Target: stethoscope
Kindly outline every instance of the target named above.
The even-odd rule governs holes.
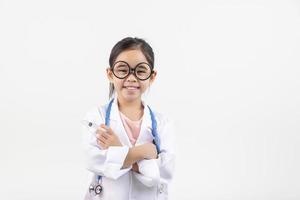
[[[157,130],[157,122],[154,114],[150,107],[148,106],[150,112],[152,124],[152,130],[153,142],[155,145],[158,153],[160,153],[160,141]],[[97,184],[94,184],[92,183],[89,188],[89,193],[94,193],[94,195],[99,195],[101,194],[103,190],[102,181],[102,176],[97,175]],[[106,111],[105,120],[105,125],[108,126],[110,125],[110,116],[112,104],[114,100],[114,97],[109,103]],[[90,122],[89,121],[88,126],[92,127],[94,123]]]

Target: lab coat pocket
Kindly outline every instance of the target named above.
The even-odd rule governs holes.
[[[168,200],[168,187],[167,183],[164,183],[162,182],[158,184],[157,189],[157,200]]]

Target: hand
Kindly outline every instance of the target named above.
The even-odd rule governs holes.
[[[108,128],[105,124],[101,124],[101,125],[97,130],[96,135],[97,139],[97,143],[104,149],[106,149],[111,146],[122,146],[122,145],[118,137],[113,131],[109,126]]]
[[[132,165],[132,169],[131,170],[135,172],[139,173],[139,167],[137,163],[135,163]]]

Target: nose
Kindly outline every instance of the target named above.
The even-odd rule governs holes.
[[[134,74],[132,73],[130,73],[127,78],[127,81],[132,81],[136,82],[137,80]]]
[[[134,74],[135,71],[132,69],[131,69],[127,78],[127,81],[135,81],[136,83],[137,79]]]

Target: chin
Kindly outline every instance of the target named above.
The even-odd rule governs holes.
[[[124,99],[126,99],[128,101],[134,101],[141,98],[139,97],[141,96],[134,96],[136,97],[130,96],[132,97],[124,97]]]
[[[124,94],[122,95],[121,95],[124,100],[129,101],[134,101],[141,98],[141,96],[137,94],[132,95]]]

